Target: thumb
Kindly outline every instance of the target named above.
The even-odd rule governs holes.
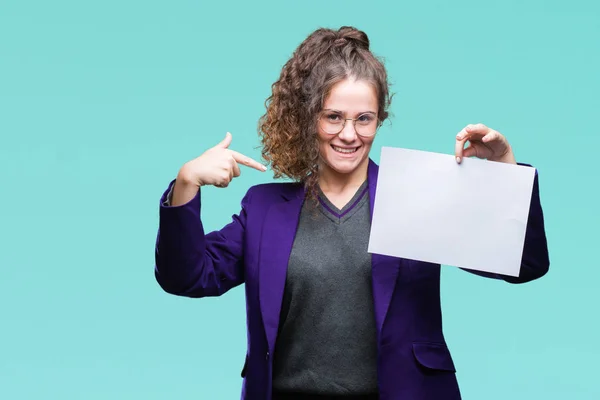
[[[231,133],[227,132],[226,136],[216,147],[227,149],[231,143],[232,139],[232,137]]]

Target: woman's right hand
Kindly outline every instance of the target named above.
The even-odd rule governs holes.
[[[224,140],[212,148],[206,151],[200,156],[184,164],[180,170],[177,177],[171,201],[172,206],[182,205],[190,201],[196,194],[200,186],[211,185],[222,188],[227,187],[233,178],[240,176],[241,172],[238,164],[242,164],[263,172],[268,168],[249,157],[228,148],[232,140],[232,135],[228,132]]]

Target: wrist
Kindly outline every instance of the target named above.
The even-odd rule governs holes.
[[[186,204],[194,198],[197,194],[199,190],[199,186],[198,183],[191,179],[190,175],[184,172],[177,175],[173,189],[171,201],[171,206],[180,206]]]
[[[192,187],[199,187],[203,185],[203,184],[199,179],[195,178],[191,172],[188,168],[186,163],[180,170],[175,180],[180,183],[181,186]]]

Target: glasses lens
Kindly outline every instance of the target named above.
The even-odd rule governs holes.
[[[327,112],[321,116],[320,120],[320,124],[323,131],[329,134],[335,134],[340,133],[344,125],[344,120],[340,114]]]
[[[365,136],[370,136],[374,135],[377,129],[377,117],[373,114],[369,113],[361,115],[356,119],[355,124],[355,128],[358,135]]]

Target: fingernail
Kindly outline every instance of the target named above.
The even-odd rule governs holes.
[[[457,134],[456,138],[459,140],[462,140],[463,136],[462,134]]]
[[[456,159],[457,163],[459,163],[460,165],[461,161],[460,157],[458,157],[457,155]]]
[[[265,171],[267,170],[267,167],[264,165],[262,165],[262,170]]]

